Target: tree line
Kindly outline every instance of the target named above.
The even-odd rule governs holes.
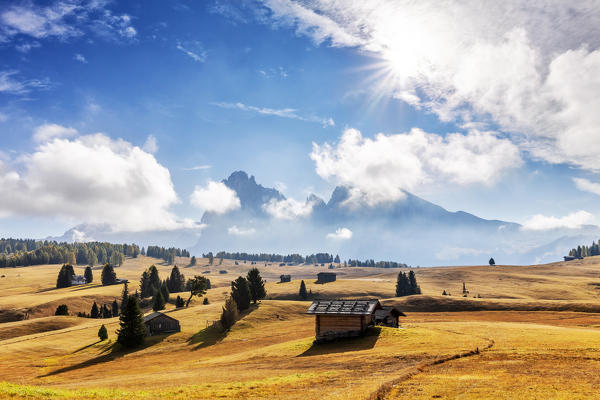
[[[0,268],[49,264],[89,265],[93,266],[108,263],[115,265],[121,265],[126,257],[137,257],[140,253],[139,247],[134,244],[115,244],[104,242],[72,243],[49,241],[40,241],[17,239],[0,239]]]
[[[70,264],[64,264],[59,271],[57,279],[56,288],[65,288],[73,285],[73,279],[76,275],[73,266]],[[101,281],[103,286],[116,284],[118,281],[113,265],[107,263],[103,267],[101,273]],[[93,283],[93,273],[91,267],[87,266],[85,269],[84,274],[85,283]]]
[[[400,297],[405,296],[421,294],[421,290],[419,285],[418,285],[414,271],[410,270],[408,273],[400,272],[397,277],[396,290],[396,297]]]
[[[589,246],[584,245],[580,245],[570,250],[569,255],[573,257],[582,258],[590,256],[595,256],[600,255],[600,239],[598,242],[594,242]]]
[[[240,313],[250,308],[251,301],[255,304],[260,300],[266,298],[266,290],[264,286],[265,281],[262,278],[257,268],[253,268],[248,271],[247,277],[239,276],[235,281],[231,282],[231,290],[230,295],[226,300],[225,305],[222,310],[222,314],[220,320],[221,325],[224,330],[229,330],[235,323]]]
[[[143,250],[142,254],[151,257],[162,259],[169,264],[174,264],[175,260],[175,257],[190,257],[190,253],[186,249],[174,248],[167,248],[156,246],[148,246],[147,249]]]

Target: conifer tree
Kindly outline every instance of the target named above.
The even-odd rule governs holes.
[[[129,295],[128,290],[128,284],[126,281],[124,284],[122,293],[121,298],[120,310],[123,310],[126,306],[127,300]]]
[[[113,315],[112,310],[113,309],[109,308],[105,303],[102,308],[102,318],[111,318]]]
[[[75,274],[72,264],[64,264],[61,268],[58,275],[56,288],[61,288],[70,287],[72,283],[72,279]]]
[[[203,305],[208,305],[209,303],[209,301],[207,297],[204,297],[203,301]]]
[[[153,302],[152,307],[155,312],[165,309],[165,302],[161,291],[157,290],[154,295],[153,298]]]
[[[160,287],[160,291],[162,295],[165,302],[166,303],[169,301],[170,295],[166,282],[163,282]]]
[[[225,305],[222,309],[222,314],[220,319],[221,325],[224,331],[228,331],[235,323],[238,317],[238,306],[232,296],[231,296],[226,299]]]
[[[107,263],[103,267],[101,275],[101,279],[102,285],[112,285],[116,283],[116,279],[117,279],[115,271],[113,266]]]
[[[140,281],[140,298],[144,298],[148,297],[152,294],[150,290],[149,277],[148,271],[144,271],[142,274]]]
[[[202,276],[196,276],[188,281],[188,283],[190,290],[190,295],[186,302],[186,307],[188,307],[191,300],[194,295],[200,297],[204,295],[209,287],[209,283],[208,279]]]
[[[185,304],[183,299],[178,295],[176,299],[175,304],[176,308],[180,308],[184,307]]]
[[[308,296],[305,283],[303,279],[300,284],[299,295],[302,300],[306,300]]]
[[[104,324],[100,327],[100,328],[98,332],[98,336],[101,342],[107,339],[108,339],[108,333],[106,328]]]
[[[66,304],[62,304],[58,306],[55,312],[55,315],[58,316],[67,316],[69,315],[68,311],[68,307]]]
[[[415,273],[411,270],[408,275],[409,287],[409,291],[410,295],[421,294],[421,290],[417,282]]]
[[[410,294],[410,290],[409,288],[410,286],[408,278],[404,272],[399,272],[397,277],[396,290],[396,297],[400,297],[409,295]]]
[[[240,312],[245,310],[249,308],[250,304],[251,296],[249,285],[247,280],[243,277],[239,276],[235,281],[231,282],[231,295],[235,301]]]
[[[193,266],[195,266],[197,262],[196,257],[194,256],[192,256],[190,261],[190,265]]]
[[[111,310],[112,312],[112,317],[117,317],[119,314],[119,306],[116,299],[115,299],[112,304]]]
[[[121,311],[120,320],[120,327],[117,333],[118,337],[117,342],[126,347],[136,347],[143,344],[146,335],[146,331],[143,319],[143,315],[139,307],[138,300],[136,296],[130,296],[127,300],[125,309]]]
[[[180,292],[184,291],[185,287],[185,275],[181,274],[179,269],[176,265],[172,268],[170,277],[167,282],[169,282],[168,287],[170,293]]]
[[[490,258],[489,263],[490,266],[494,266],[495,265],[495,261],[494,258]]]
[[[90,266],[87,266],[85,269],[84,276],[87,284],[88,283],[92,283],[93,281],[93,274],[92,270]]]
[[[252,301],[255,305],[259,299],[260,300],[266,297],[266,291],[264,285],[265,281],[262,278],[258,269],[259,268],[253,268],[248,271],[247,275],[247,279],[250,291]]]
[[[150,287],[153,287],[152,292],[147,295],[152,295],[154,291],[160,289],[161,285],[161,281],[159,275],[159,273],[155,265],[152,265],[148,268],[149,282]]]
[[[91,309],[90,313],[90,317],[93,318],[99,318],[99,314],[100,315],[97,303],[94,300],[94,302]]]

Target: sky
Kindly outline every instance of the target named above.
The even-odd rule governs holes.
[[[353,200],[369,207],[401,200],[406,190],[452,211],[463,210],[485,218],[517,222],[536,230],[600,223],[600,5],[594,1],[563,2],[493,1],[334,1],[316,0],[160,1],[56,0],[52,1],[4,1],[0,8],[0,236],[37,237],[56,235],[79,223],[107,223],[116,231],[165,230],[196,226],[204,211],[226,212],[239,206],[239,200],[219,182],[235,170],[245,170],[264,186],[277,188],[290,200],[274,211],[273,216],[302,217],[311,213],[303,202],[311,192],[327,200],[336,185],[354,187]]]

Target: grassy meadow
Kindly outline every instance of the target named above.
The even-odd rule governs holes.
[[[59,266],[53,265],[0,270],[0,356],[3,373],[0,384],[0,398],[149,399],[159,398],[182,399],[247,398],[251,399],[484,398],[589,398],[600,389],[600,313],[600,259],[592,257],[581,261],[534,266],[458,267],[414,269],[424,295],[394,298],[397,269],[357,268],[337,268],[338,281],[322,285],[315,283],[316,273],[327,269],[320,266],[284,266],[256,263],[266,281],[267,299],[252,307],[226,335],[209,324],[218,318],[231,281],[255,265],[227,260],[210,266],[205,258],[192,268],[186,258],[175,261],[187,277],[201,274],[210,278],[213,288],[208,291],[209,306],[195,297],[189,308],[175,310],[171,300],[166,312],[181,322],[181,333],[150,337],[143,348],[126,352],[115,346],[118,318],[96,320],[83,318],[53,316],[57,304],[68,304],[71,315],[90,310],[92,302],[107,303],[120,298],[122,285],[101,287],[99,269],[94,269],[94,283],[62,289],[54,289]],[[299,281],[303,279],[313,298],[380,298],[384,304],[394,304],[407,313],[399,329],[375,327],[364,337],[314,345],[314,317],[304,314],[310,302],[298,300]],[[116,271],[118,277],[128,279],[131,294],[137,289],[142,270],[155,263],[163,280],[173,268],[156,259],[141,257],[126,260]],[[101,323],[109,330],[109,341],[99,342],[96,335]],[[277,283],[282,273],[293,275],[290,283]],[[462,297],[463,281],[470,293]],[[29,320],[17,320],[27,312]],[[453,296],[440,295],[445,290]]]

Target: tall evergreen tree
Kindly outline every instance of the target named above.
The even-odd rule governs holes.
[[[106,328],[104,324],[100,327],[100,328],[98,332],[98,336],[101,342],[107,339],[108,339],[108,333]]]
[[[171,269],[171,274],[169,278],[169,283],[168,288],[170,293],[181,292],[185,290],[185,275],[181,274],[179,269],[176,265]]]
[[[399,272],[397,277],[396,290],[396,297],[399,297],[406,296],[410,295],[410,284],[407,275],[403,272]]]
[[[143,315],[138,303],[138,298],[134,296],[130,296],[127,300],[125,309],[120,313],[120,327],[117,333],[118,337],[117,342],[126,347],[136,347],[143,344],[146,335],[146,331],[143,319]]]
[[[183,299],[178,295],[176,299],[175,304],[176,308],[179,308],[184,307],[185,304]]]
[[[111,318],[112,316],[112,311],[105,303],[102,307],[102,318]]]
[[[302,300],[306,300],[308,296],[305,283],[303,279],[300,284],[299,295]]]
[[[190,265],[193,266],[195,266],[197,262],[196,257],[194,256],[192,256],[190,261]]]
[[[112,317],[117,317],[119,314],[119,306],[116,299],[115,299],[112,304],[111,310],[112,312]]]
[[[121,298],[120,310],[123,310],[126,306],[127,300],[129,295],[128,290],[128,283],[126,282],[123,287]]]
[[[96,304],[95,300],[91,308],[90,315],[91,318],[99,318],[100,314],[97,303]]]
[[[235,301],[240,312],[245,310],[249,308],[250,304],[251,296],[249,285],[247,280],[243,277],[239,276],[235,281],[231,282],[231,295]]]
[[[152,295],[150,285],[149,275],[148,271],[144,271],[142,274],[140,281],[140,297],[143,298],[150,297],[148,296]]]
[[[154,312],[159,311],[165,309],[165,301],[162,294],[160,290],[157,290],[154,295],[153,298],[153,302],[152,306]]]
[[[116,278],[117,280],[116,274],[112,265],[108,264],[104,264],[101,275],[101,279],[102,285],[111,285],[116,283]]]
[[[494,266],[495,265],[495,261],[494,258],[490,258],[489,263],[490,266]]]
[[[265,281],[262,278],[258,269],[259,268],[253,268],[248,271],[247,275],[247,279],[250,291],[252,301],[255,305],[259,299],[260,300],[266,297],[266,291],[264,285]]]
[[[72,279],[75,274],[72,264],[64,264],[61,268],[58,275],[56,288],[61,288],[70,287],[72,283]]]
[[[222,309],[222,314],[220,319],[221,325],[224,331],[229,330],[235,323],[238,317],[238,306],[232,296],[231,296],[226,299],[225,305]]]
[[[209,251],[208,255],[209,265],[212,265],[214,260],[214,257],[211,251],[210,253]]]
[[[149,280],[149,284],[151,288],[151,292],[147,294],[149,295],[153,295],[154,291],[159,290],[161,286],[161,281],[159,275],[159,273],[155,265],[151,265],[148,269]]]
[[[85,269],[84,276],[86,280],[86,283],[92,283],[93,281],[93,274],[92,270],[90,266],[87,266]]]
[[[160,291],[162,295],[165,302],[166,303],[169,301],[170,295],[166,282],[163,282],[160,287]]]
[[[417,282],[415,273],[411,270],[408,275],[409,287],[410,295],[421,294],[421,290]]]

